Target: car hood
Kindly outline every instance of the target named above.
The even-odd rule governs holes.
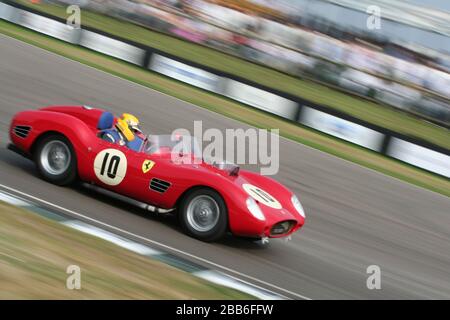
[[[277,181],[271,178],[257,174],[256,173],[244,170],[240,170],[239,175],[234,182],[235,186],[248,197],[249,196],[253,198],[258,204],[266,218],[267,221],[271,223],[284,220],[294,220],[301,224],[304,224],[304,218],[297,210],[292,203],[292,197],[294,193]]]

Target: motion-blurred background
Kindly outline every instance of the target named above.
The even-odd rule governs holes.
[[[418,115],[441,125],[448,126],[450,122],[450,6],[440,1],[403,1],[329,0],[158,0],[97,0],[87,1],[48,0],[43,2],[78,5],[83,9],[97,12],[143,25],[155,30],[170,34],[188,41],[200,44],[301,77],[312,79],[351,93]],[[367,7],[375,4],[381,8],[380,29],[368,29],[367,24]]]
[[[187,238],[170,224],[131,211],[127,206],[68,188],[58,188],[45,184],[36,176],[30,163],[9,152],[0,152],[0,180],[5,185],[125,230],[268,282],[299,297],[321,298],[388,299],[446,298],[450,296],[449,274],[450,118],[450,55],[449,26],[450,4],[443,1],[353,1],[349,0],[245,1],[88,1],[0,0],[0,114],[0,142],[7,142],[9,121],[16,111],[52,104],[84,104],[107,109],[117,114],[128,112],[135,114],[150,133],[167,133],[176,128],[191,128],[195,120],[202,120],[205,128],[230,129],[252,127],[280,129],[280,135],[296,142],[280,139],[280,171],[274,178],[301,196],[308,218],[307,226],[288,242],[275,242],[266,250],[239,240],[212,245]],[[136,282],[153,287],[153,297],[161,297],[162,287],[177,297],[214,297],[209,290],[173,282],[161,265],[150,268],[106,247],[79,246],[84,240],[65,236],[32,221],[25,224],[34,228],[34,234],[24,227],[24,216],[10,207],[0,223],[6,237],[1,251],[17,258],[0,275],[9,280],[8,297],[43,297],[44,292],[63,299],[70,294],[61,284],[66,276],[64,264],[72,262],[74,247],[80,261],[92,260],[88,265],[91,278],[101,285],[90,292],[121,298],[143,296]],[[378,264],[383,270],[382,290],[367,290],[367,265]],[[366,11],[371,4],[381,7],[381,28],[372,30],[366,25],[371,16]],[[81,28],[71,28],[66,25],[72,3],[81,7]],[[128,285],[123,282],[123,274],[133,275]],[[55,253],[66,258],[54,264]],[[64,289],[64,294],[47,289],[51,287]],[[170,283],[155,285],[156,277]],[[82,293],[81,298],[99,297]],[[56,278],[48,270],[59,270]],[[60,239],[74,239],[75,244]],[[143,278],[142,271],[152,278]]]

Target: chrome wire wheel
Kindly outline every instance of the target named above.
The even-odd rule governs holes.
[[[66,172],[69,167],[71,160],[71,153],[68,147],[64,142],[58,140],[54,140],[47,143],[43,148],[40,154],[40,161],[44,170],[48,173],[52,175],[60,175]]]
[[[220,212],[219,206],[214,198],[208,195],[198,195],[191,200],[187,208],[187,220],[191,227],[195,230],[199,232],[207,232],[213,229],[217,224],[219,220]]]

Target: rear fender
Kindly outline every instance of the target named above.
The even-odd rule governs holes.
[[[77,167],[81,178],[87,174],[83,159],[89,158],[89,152],[98,141],[95,132],[82,121],[77,118],[67,114],[45,111],[24,111],[15,115],[11,123],[10,132],[10,138],[13,144],[31,156],[37,144],[41,139],[49,134],[54,133],[60,134],[64,136],[71,142],[78,160]],[[30,132],[26,138],[20,137],[14,133],[14,127],[18,125],[31,127]]]

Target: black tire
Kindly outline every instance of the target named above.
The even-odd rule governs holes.
[[[35,149],[33,155],[33,159],[37,167],[39,173],[43,179],[56,185],[63,186],[71,184],[76,180],[77,176],[77,162],[76,155],[74,151],[73,147],[69,140],[65,137],[61,135],[57,134],[53,134],[45,137],[38,141]],[[67,167],[61,172],[56,173],[52,173],[47,167],[49,166],[44,163],[43,157],[43,153],[47,146],[56,142],[62,144],[67,147],[67,149],[70,155],[70,159]]]
[[[194,190],[186,195],[182,200],[178,212],[178,218],[185,233],[193,237],[206,242],[212,242],[221,239],[227,231],[228,227],[228,213],[226,205],[223,199],[218,192],[208,188],[200,188]],[[210,201],[214,200],[217,205],[218,211],[218,216],[217,221],[211,229],[206,231],[199,231],[190,221],[188,210],[191,203],[195,203],[198,199],[205,197]]]

